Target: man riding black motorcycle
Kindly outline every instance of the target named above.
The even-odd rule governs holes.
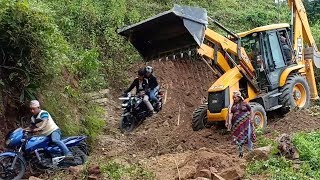
[[[148,93],[149,95],[149,85],[148,81],[145,77],[145,73],[144,69],[139,69],[138,72],[138,77],[134,79],[134,80],[130,86],[129,88],[124,91],[124,96],[134,88],[136,88],[136,94],[141,96],[143,97],[143,101],[147,107],[149,111],[150,114],[152,114],[156,113],[151,103],[150,104]]]
[[[145,73],[145,77],[148,81],[149,85],[149,90],[150,88],[149,92],[150,100],[154,100],[154,101],[158,102],[158,100],[156,96],[156,93],[159,91],[160,87],[157,81],[157,78],[152,74],[153,72],[153,68],[150,66],[146,66],[144,69]]]

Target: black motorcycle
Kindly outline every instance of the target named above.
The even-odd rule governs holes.
[[[143,95],[140,94],[136,95],[132,95],[130,92],[123,97],[118,98],[123,101],[122,104],[123,113],[122,113],[120,121],[120,129],[122,133],[126,132],[130,132],[136,128],[138,126],[148,117],[152,116],[153,115],[149,112],[147,107],[143,101]],[[163,92],[160,91],[156,92],[156,97],[158,98],[158,102],[154,101],[150,101],[154,109],[154,111],[158,113],[162,108],[163,100]]]

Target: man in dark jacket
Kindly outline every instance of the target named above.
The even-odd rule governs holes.
[[[128,89],[127,89],[123,92],[126,94],[132,90],[134,88],[136,88],[136,94],[142,96],[143,98],[143,100],[147,107],[150,112],[150,113],[154,113],[154,109],[152,105],[149,100],[148,94],[149,88],[148,80],[145,77],[144,79],[145,73],[146,72],[142,69],[141,68],[138,72],[138,77],[134,79],[134,80]]]
[[[289,45],[288,45],[285,37],[284,36],[280,36],[280,39],[284,53],[285,57],[284,58],[287,63],[290,63],[292,59],[292,50]]]
[[[153,68],[150,66],[146,66],[145,69],[145,78],[148,80],[149,86],[150,91],[149,92],[150,99],[155,101],[157,102],[158,100],[156,96],[156,94],[159,90],[160,87],[157,81],[157,78],[152,74],[153,72]]]

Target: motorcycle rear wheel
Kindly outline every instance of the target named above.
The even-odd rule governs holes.
[[[71,147],[70,149],[73,154],[74,158],[74,161],[76,165],[80,165],[84,164],[87,160],[87,155],[77,146],[73,146],[75,147]]]

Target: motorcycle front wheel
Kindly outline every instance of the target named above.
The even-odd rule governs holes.
[[[0,180],[20,180],[24,176],[26,167],[22,159],[19,156],[12,170],[11,167],[11,166],[14,160],[14,157],[8,156],[2,156],[4,157],[0,157]]]
[[[135,123],[136,119],[135,117],[131,115],[126,115],[128,116],[123,116],[121,117],[119,127],[122,133],[128,132],[132,132],[133,131],[135,127]]]

